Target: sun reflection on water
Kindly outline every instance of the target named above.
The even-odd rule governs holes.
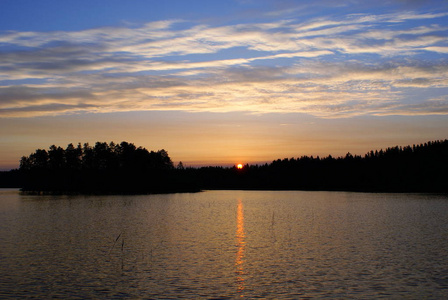
[[[244,261],[245,243],[244,220],[244,209],[243,204],[241,199],[238,199],[237,210],[237,221],[236,240],[236,244],[237,248],[235,265],[236,267],[236,274],[237,292],[241,298],[243,297],[244,285],[244,277],[243,279],[244,271]]]

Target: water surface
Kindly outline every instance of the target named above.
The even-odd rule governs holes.
[[[448,297],[448,197],[439,195],[405,194],[372,194],[339,192],[267,191],[207,191],[203,193],[130,196],[42,196],[22,195],[16,190],[0,190],[0,298],[26,297],[31,298],[139,298],[143,299],[166,298],[326,298],[428,298],[439,299]]]

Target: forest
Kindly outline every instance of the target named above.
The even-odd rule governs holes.
[[[104,194],[127,193],[158,193],[196,191],[200,190],[193,183],[173,172],[174,166],[167,152],[164,149],[154,152],[127,142],[123,142],[119,144],[102,142],[98,142],[92,147],[88,143],[76,145],[69,144],[66,149],[54,145],[50,146],[48,151],[42,149],[38,149],[30,155],[21,157],[19,171],[22,176],[22,191],[33,192],[70,193],[95,193]]]
[[[287,158],[275,160],[271,164],[257,165],[247,165],[241,170],[234,168],[229,169],[218,167],[211,167],[192,170],[200,180],[200,186],[209,189],[222,189],[293,190],[320,190],[343,191],[382,192],[429,192],[444,193],[448,192],[448,140],[432,141],[423,144],[403,147],[395,146],[383,150],[371,151],[362,156],[347,153],[344,157],[323,157],[303,156],[299,158]]]
[[[370,151],[363,156],[348,154],[342,157],[319,157],[307,156],[279,159],[260,165],[245,165],[241,170],[234,167],[184,167],[181,162],[175,167],[166,150],[151,151],[128,142],[116,143],[97,142],[93,147],[88,144],[69,145],[64,149],[53,144],[48,150],[39,149],[29,155],[21,158],[19,169],[0,173],[0,182],[10,186],[21,187],[22,191],[41,193],[99,193],[103,194],[126,193],[149,193],[192,192],[209,189],[295,190],[321,190],[377,192],[429,192],[444,193],[448,192],[448,140],[439,140],[417,145],[401,147],[397,146],[382,150]]]

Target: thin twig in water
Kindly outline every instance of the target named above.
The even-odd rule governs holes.
[[[124,250],[123,252],[124,246],[124,237],[122,240],[121,250],[122,254],[121,265],[121,269],[123,272],[124,266]]]
[[[114,242],[110,250],[109,251],[108,255],[110,255],[111,251],[114,249],[115,245],[122,234],[122,231],[117,237]],[[122,247],[122,252],[123,250],[123,245]],[[124,244],[124,241],[123,242]]]

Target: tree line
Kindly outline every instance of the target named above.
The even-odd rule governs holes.
[[[25,171],[32,170],[109,170],[107,171],[122,170],[138,171],[147,170],[168,170],[173,168],[173,164],[167,152],[163,149],[156,152],[148,150],[142,147],[136,147],[133,143],[123,142],[119,144],[102,142],[96,142],[93,147],[86,143],[82,145],[79,143],[76,148],[73,144],[69,144],[65,149],[54,145],[50,146],[48,152],[44,149],[38,149],[33,153],[28,156],[23,156],[20,161],[20,169]]]
[[[174,168],[173,163],[166,150],[150,151],[142,147],[137,147],[132,143],[124,142],[119,144],[102,142],[97,142],[92,147],[88,143],[76,145],[69,144],[65,149],[54,145],[50,146],[48,151],[44,149],[38,149],[28,156],[23,156],[20,161],[20,166],[19,170],[23,176],[22,190],[32,192],[75,193],[153,193],[180,191],[193,191],[192,185],[188,182],[183,182],[179,176],[173,172]]]
[[[65,149],[53,145],[47,150],[39,149],[30,155],[22,157],[19,170],[0,173],[0,179],[4,182],[14,182],[25,191],[45,192],[114,193],[148,193],[198,191],[202,189],[313,190],[336,190],[378,192],[448,192],[448,140],[439,140],[417,145],[401,147],[397,146],[378,151],[371,151],[362,156],[348,153],[341,157],[328,156],[324,157],[303,156],[295,158],[277,159],[270,163],[258,165],[245,165],[241,171],[235,167],[217,167],[185,168],[180,162],[176,168],[165,150],[153,151],[125,142],[118,144],[97,142],[93,147],[88,144],[74,146],[70,143]]]
[[[377,151],[371,151],[362,156],[348,153],[342,157],[322,157],[304,156],[297,158],[290,158],[278,159],[269,164],[257,165],[246,165],[241,171],[236,168],[207,167],[191,170],[192,176],[196,176],[200,186],[206,189],[239,189],[270,190],[319,190],[379,192],[448,192],[448,140],[439,140],[417,145],[402,147],[397,146]]]

